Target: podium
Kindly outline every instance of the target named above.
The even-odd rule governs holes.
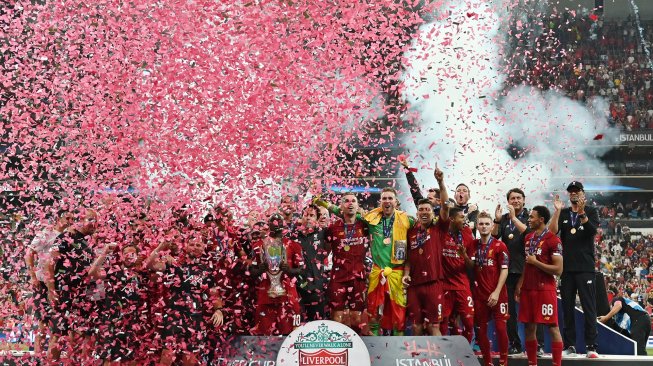
[[[478,359],[474,354],[467,340],[461,336],[445,336],[441,337],[423,336],[407,336],[403,337],[395,336],[381,336],[377,337],[361,337],[369,352],[372,366],[480,366]],[[243,336],[233,338],[225,347],[221,355],[216,361],[216,365],[233,366],[275,366],[277,354],[285,337],[263,337]],[[349,365],[357,365],[356,360],[350,358]]]

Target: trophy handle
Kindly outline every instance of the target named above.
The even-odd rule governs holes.
[[[285,245],[284,247],[283,242],[282,240],[281,247],[282,254],[281,257],[281,261],[282,263],[287,262],[287,255]]]

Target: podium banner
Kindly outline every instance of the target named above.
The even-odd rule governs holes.
[[[415,336],[396,337],[385,336],[381,337],[361,337],[369,352],[371,365],[378,366],[480,366],[479,362],[465,338],[461,336],[434,337],[426,336],[419,337]],[[222,350],[222,355],[216,360],[216,364],[222,366],[276,366],[277,355],[285,337],[265,337],[243,336],[233,338]],[[356,365],[356,360],[349,358],[349,363]],[[339,362],[344,358],[330,357]],[[297,365],[302,366],[301,362],[302,358],[298,358]],[[312,362],[316,359],[303,358],[308,362]],[[298,349],[298,354],[302,351]]]

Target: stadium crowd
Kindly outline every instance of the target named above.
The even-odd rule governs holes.
[[[653,129],[653,90],[651,86],[651,60],[645,49],[647,41],[642,42],[641,35],[647,40],[653,39],[653,22],[642,22],[642,35],[633,16],[620,21],[604,21],[602,16],[589,17],[576,14],[565,13],[560,16],[552,15],[548,22],[544,22],[540,36],[522,36],[514,40],[516,60],[523,65],[512,72],[511,81],[516,84],[524,82],[546,89],[553,88],[563,93],[569,98],[583,102],[597,96],[605,98],[609,104],[607,112],[609,124],[624,130]]]

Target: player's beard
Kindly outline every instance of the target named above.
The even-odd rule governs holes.
[[[575,204],[578,203],[578,197],[572,197],[571,199],[570,197],[570,202]]]

